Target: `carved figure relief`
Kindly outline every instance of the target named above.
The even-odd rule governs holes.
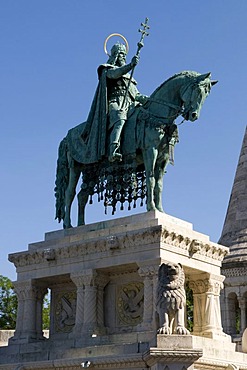
[[[157,311],[159,315],[159,323],[160,327],[158,330],[158,334],[178,334],[185,335],[191,333],[185,328],[184,321],[184,309],[186,302],[186,298],[184,286],[184,272],[181,264],[171,263],[164,263],[160,266],[158,274],[157,297]]]
[[[55,331],[58,332],[69,332],[72,330],[75,323],[76,305],[76,292],[68,292],[64,293],[60,293],[60,294],[56,296],[55,317]]]
[[[117,308],[118,320],[120,325],[127,325],[134,326],[141,323],[143,314],[143,306],[144,294],[143,283],[136,282],[134,283],[130,283],[120,286],[117,296]]]

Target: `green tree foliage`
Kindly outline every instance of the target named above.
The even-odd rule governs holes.
[[[0,330],[15,329],[17,313],[18,301],[16,293],[14,292],[13,285],[10,279],[1,275],[0,276]],[[42,315],[43,317],[43,330],[49,329],[50,321],[50,296],[48,292],[44,298]]]
[[[43,316],[43,330],[49,330],[50,324],[50,293],[47,293],[44,298],[43,305],[42,318]]]
[[[0,276],[0,329],[3,330],[11,329],[15,329],[17,312],[17,307],[18,303],[17,301],[17,297],[13,289],[13,285],[10,279],[1,275]]]
[[[187,328],[191,333],[193,330],[193,320],[194,316],[193,314],[194,306],[193,297],[193,293],[191,289],[189,288],[189,284],[187,283],[185,287],[186,293],[186,303],[187,321]]]

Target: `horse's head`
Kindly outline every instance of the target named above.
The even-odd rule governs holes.
[[[218,82],[210,79],[212,73],[208,73],[200,75],[195,77],[186,85],[182,88],[181,93],[181,98],[184,104],[184,110],[182,116],[187,120],[194,121],[198,119],[200,114],[200,111],[204,102],[206,98],[209,94],[212,86]]]

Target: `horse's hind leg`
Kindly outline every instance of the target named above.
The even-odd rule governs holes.
[[[73,167],[71,169],[70,167],[69,179],[69,183],[65,193],[65,215],[63,225],[65,229],[70,228],[72,227],[70,213],[71,215],[71,206],[75,196],[76,192],[76,188],[80,175],[81,172],[79,168]]]
[[[164,161],[161,163],[157,162],[156,164],[155,171],[155,180],[154,197],[155,207],[158,211],[163,212],[164,212],[162,204],[162,197],[163,183],[163,179],[167,162],[168,161]]]
[[[88,200],[89,194],[89,193],[87,190],[83,189],[81,189],[77,196],[78,200],[78,226],[85,225],[85,208]]]

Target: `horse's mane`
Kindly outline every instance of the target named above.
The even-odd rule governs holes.
[[[175,74],[171,77],[166,80],[159,86],[156,89],[151,95],[151,97],[157,93],[165,84],[174,79],[178,77],[183,77],[181,76],[188,77],[196,77],[200,75],[200,73],[193,71],[182,71],[180,72]]]

